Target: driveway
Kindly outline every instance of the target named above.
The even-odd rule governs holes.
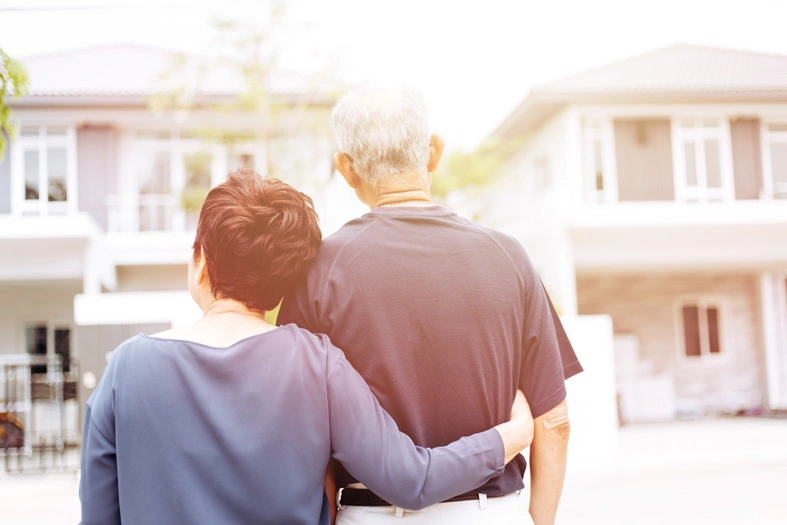
[[[563,525],[595,525],[706,524],[723,525],[730,524],[787,525],[787,420],[756,418],[731,418],[725,419],[625,427],[621,429],[617,456],[604,468],[586,469],[578,467],[568,472],[558,522]]]
[[[787,525],[787,419],[745,418],[723,419],[621,427],[617,454],[603,465],[580,458],[571,458],[558,520],[558,525],[680,525],[687,524]],[[0,473],[0,523],[11,525],[47,525],[74,524],[79,521],[78,484],[75,474],[57,474],[10,476]]]

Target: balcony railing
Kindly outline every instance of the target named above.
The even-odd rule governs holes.
[[[179,232],[192,230],[196,228],[198,213],[194,211],[187,211],[182,208],[180,194],[140,194],[130,198],[124,195],[112,195],[107,198],[108,215],[107,220],[107,228],[109,232]]]

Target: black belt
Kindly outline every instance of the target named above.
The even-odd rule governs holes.
[[[339,506],[367,506],[371,507],[386,506],[395,506],[378,496],[370,490],[359,488],[343,488],[338,502]],[[475,500],[479,499],[479,493],[466,493],[444,500],[443,503]],[[491,498],[503,496],[501,495],[487,495]]]

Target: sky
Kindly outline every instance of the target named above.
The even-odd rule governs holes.
[[[524,99],[530,89],[551,80],[679,42],[709,46],[787,54],[787,0],[660,0],[656,2],[632,0],[451,0],[292,0],[285,2],[287,14],[279,33],[279,62],[288,69],[319,70],[353,82],[376,80],[403,82],[419,87],[428,101],[434,129],[445,137],[449,149],[470,149],[477,145]],[[136,42],[183,51],[209,52],[212,39],[211,20],[220,17],[265,23],[267,0],[128,1],[124,0],[0,0],[0,47],[17,58],[36,53],[117,42]]]

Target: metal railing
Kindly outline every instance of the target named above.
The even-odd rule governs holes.
[[[81,409],[77,379],[78,374],[76,362],[72,359],[69,372],[62,371],[62,358],[58,355],[13,354],[0,356],[0,456],[4,456],[6,471],[11,473],[77,470],[79,463],[79,449],[81,442]],[[42,369],[44,373],[33,373]]]

